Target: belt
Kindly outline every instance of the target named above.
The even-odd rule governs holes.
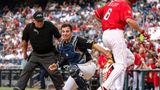
[[[123,29],[117,28],[108,28],[102,31],[109,30],[122,30],[123,32]]]
[[[51,52],[55,52],[53,51],[43,51],[45,52],[39,51],[32,51],[38,54],[46,54]]]

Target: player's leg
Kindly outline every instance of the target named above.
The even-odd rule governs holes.
[[[126,60],[127,64],[127,67],[133,64],[134,64],[135,57],[134,56],[132,52],[127,48],[126,52],[127,50],[127,62]]]
[[[124,86],[124,81],[126,73],[127,72],[123,72],[120,76],[121,77],[116,80],[118,82],[116,83],[117,89],[115,90],[123,90],[123,87],[121,86]],[[133,54],[127,47],[126,53],[127,51],[127,58],[126,63],[127,61],[127,67],[133,64],[134,64],[134,59],[135,59]]]
[[[104,44],[107,43],[108,43],[112,51],[114,58],[115,61],[114,68],[107,80],[101,85],[107,89],[110,89],[112,85],[115,81],[121,74],[125,72],[127,65],[126,61],[127,57],[126,47],[127,49],[127,47],[125,43],[123,32],[122,30],[109,30],[105,36],[105,34],[104,32],[103,39]]]
[[[63,86],[63,90],[76,90],[78,87],[74,79],[70,76],[69,77],[65,83],[64,88]]]
[[[87,90],[87,88],[88,88],[85,80],[89,80],[94,74],[96,70],[96,64],[91,61],[88,62],[84,64],[80,64],[71,66],[70,69],[70,73],[72,77],[69,77],[69,78],[65,84],[64,88],[62,89],[67,90],[73,90],[78,86],[79,89],[82,90]]]
[[[91,79],[91,77],[95,74],[96,68],[96,64],[92,61],[90,61],[84,64],[78,64],[78,66],[80,69],[83,75],[83,78],[87,80]]]
[[[116,85],[112,87],[114,87],[117,88],[113,90],[123,90],[124,83],[125,73],[124,71],[122,74],[121,72],[121,74],[116,80],[114,85]]]
[[[123,90],[123,87],[121,86],[125,86],[122,84],[124,84],[125,72],[124,72],[119,76],[121,77],[117,78],[111,89],[114,90]],[[127,66],[129,66],[133,64],[134,62],[134,56],[130,50],[129,49],[125,50],[127,51]]]
[[[79,67],[76,65],[71,65],[69,68],[69,72],[71,76],[75,81],[79,89],[80,88],[82,90],[87,90],[87,85],[86,81],[83,77],[83,74]]]

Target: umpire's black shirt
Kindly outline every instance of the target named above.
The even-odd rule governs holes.
[[[59,37],[60,39],[61,35],[58,30],[52,23],[48,21],[44,21],[44,26],[41,28],[36,28],[34,24],[35,23],[31,23],[26,26],[23,32],[22,40],[25,40],[26,42],[30,41],[31,44],[34,52],[41,54],[47,53],[51,52],[55,50],[55,47],[53,45],[53,36],[58,39]]]

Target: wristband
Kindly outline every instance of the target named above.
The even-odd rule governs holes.
[[[141,34],[144,34],[145,32],[145,30],[141,30]]]

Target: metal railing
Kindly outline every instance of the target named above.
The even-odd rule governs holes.
[[[18,78],[19,77],[22,71],[22,69],[0,69],[0,88],[2,85],[2,80],[3,82],[2,78],[3,80],[2,76],[5,75],[6,76],[7,75],[8,76],[7,79],[9,82],[8,86],[11,87],[12,87],[13,83],[12,85],[13,78],[12,75],[15,74],[17,74]],[[29,87],[33,87],[32,86],[34,82],[33,82],[35,78],[35,75],[39,74],[39,68],[36,68],[33,73],[32,77],[30,78]]]
[[[141,79],[142,77],[142,81],[140,82],[142,85],[142,90],[145,90],[144,83],[145,85],[145,76],[147,72],[159,72],[157,73],[160,74],[160,73],[160,69],[153,69],[149,70],[143,69],[137,69],[135,70],[131,70],[134,72],[141,72],[142,74]],[[128,90],[128,74],[126,75],[125,84],[125,90]],[[159,85],[160,84],[160,80],[159,80]],[[159,90],[160,90],[160,86],[159,86]],[[159,78],[160,79],[160,75],[159,76]]]

